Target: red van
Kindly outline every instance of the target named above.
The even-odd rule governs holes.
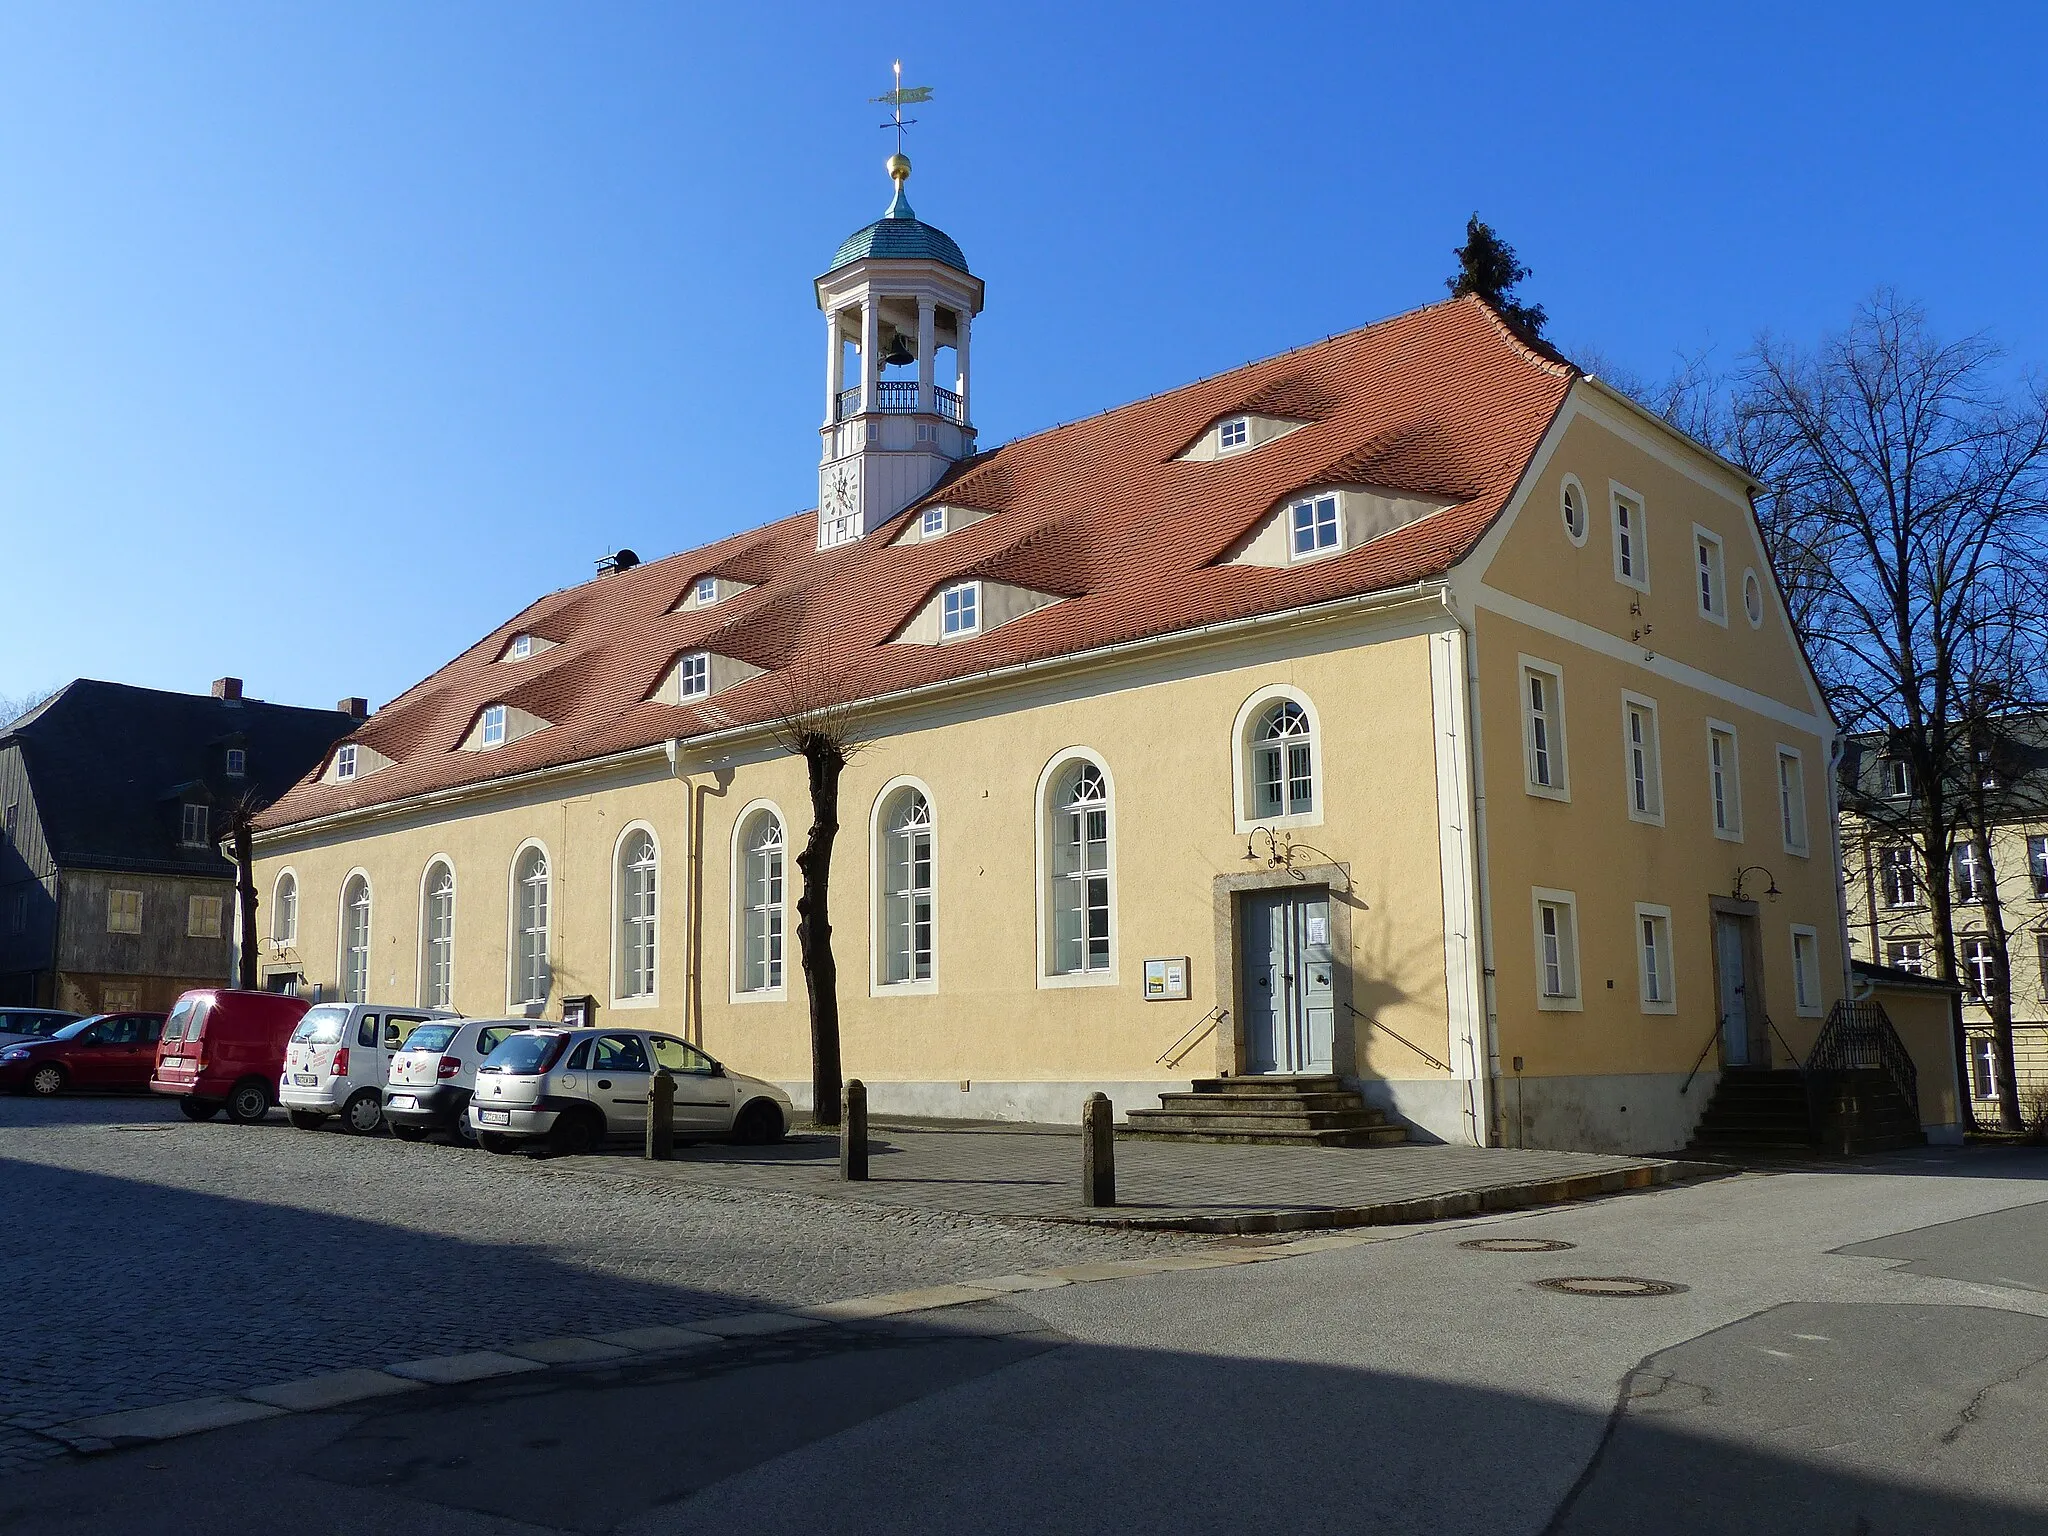
[[[179,998],[165,1024],[150,1085],[153,1091],[177,1097],[187,1118],[199,1121],[212,1119],[224,1106],[231,1121],[248,1124],[262,1119],[275,1102],[289,1037],[310,1003],[287,995],[226,989],[190,990]]]

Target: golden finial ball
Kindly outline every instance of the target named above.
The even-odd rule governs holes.
[[[889,176],[898,183],[906,181],[911,172],[911,163],[908,157],[900,152],[891,155],[885,163]]]

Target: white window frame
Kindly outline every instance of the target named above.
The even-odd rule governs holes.
[[[1635,903],[1632,935],[1633,950],[1636,958],[1640,1011],[1645,1014],[1672,1015],[1677,1012],[1674,942],[1670,907],[1658,904]]]
[[[2048,900],[2048,835],[2038,834],[2029,834],[2026,840],[2028,876],[2031,896],[2035,901]]]
[[[1886,940],[1884,962],[1887,966],[1918,975],[1927,975],[1926,941],[1918,938]],[[1914,951],[1910,964],[1904,963],[1906,957],[1893,953],[1910,945]]]
[[[225,773],[228,778],[246,778],[246,748],[227,748],[225,754]]]
[[[1247,835],[1256,827],[1305,827],[1324,823],[1325,789],[1323,738],[1318,713],[1309,695],[1293,685],[1277,684],[1256,689],[1240,706],[1233,722],[1233,786],[1235,831]],[[1307,811],[1267,817],[1256,815],[1256,744],[1252,737],[1268,708],[1278,701],[1291,701],[1303,711],[1310,728],[1308,739],[1311,752],[1311,808]]]
[[[1974,838],[1966,838],[1951,847],[1951,883],[1952,899],[1955,904],[1982,905],[1988,900],[1989,862]]]
[[[925,539],[933,539],[943,536],[947,530],[947,509],[942,505],[923,509],[920,521],[920,538]]]
[[[976,580],[950,584],[940,593],[940,631],[942,640],[965,638],[980,633],[982,628],[982,582]]]
[[[295,868],[287,867],[280,871],[273,883],[271,931],[271,941],[274,948],[283,948],[295,945],[298,935],[298,916],[300,884]],[[287,883],[290,889],[288,906],[285,894]]]
[[[696,606],[703,607],[714,605],[718,601],[717,578],[713,575],[703,575],[698,578],[693,586],[693,600]]]
[[[1912,782],[1911,765],[1908,759],[1897,757],[1883,758],[1884,789],[1886,798],[1896,800],[1910,800],[1912,796]]]
[[[419,1006],[430,1008],[452,1008],[454,993],[455,924],[457,920],[457,885],[451,857],[437,852],[429,858],[422,872],[420,883],[418,951],[416,967],[416,1000]],[[446,943],[448,970],[448,991],[446,997],[437,998],[432,984],[437,940],[432,927],[435,872],[444,870],[448,877],[448,932]]]
[[[203,804],[192,802],[181,802],[180,844],[185,847],[204,848],[208,846],[207,834],[210,817],[208,807]]]
[[[1525,791],[1532,795],[1569,803],[1570,798],[1568,742],[1562,669],[1556,664],[1524,654],[1517,657],[1517,709],[1522,722]],[[1529,686],[1532,675],[1541,676],[1548,685],[1545,710],[1545,754],[1552,782],[1546,784],[1537,780],[1537,732]]]
[[[515,848],[507,867],[508,889],[506,966],[506,1004],[508,1016],[539,1017],[553,993],[553,928],[558,905],[554,888],[557,865],[543,841],[528,837]],[[542,995],[538,1000],[524,997],[526,928],[523,892],[526,881],[522,873],[528,853],[538,851],[546,871],[544,884],[546,909],[539,942],[538,969]]]
[[[1692,525],[1695,596],[1700,616],[1726,629],[1729,623],[1728,598],[1724,541],[1720,535],[1696,523]],[[1701,554],[1709,555],[1709,559],[1703,564]]]
[[[1971,1037],[1970,1046],[1971,1068],[1969,1075],[1971,1096],[1979,1103],[1996,1103],[2002,1098],[1998,1081],[1996,1039],[1995,1035],[1979,1035]],[[1990,1091],[1984,1091],[1987,1083]]]
[[[1650,591],[1646,503],[1642,495],[1616,481],[1609,481],[1613,571],[1616,582],[1644,593]],[[1633,511],[1626,530],[1627,570],[1624,569],[1624,504]]]
[[[1795,1013],[1802,1017],[1822,1017],[1824,1013],[1818,929],[1811,925],[1791,924],[1789,929],[1794,987]]]
[[[2048,933],[2036,931],[2035,936],[2038,994],[2040,998],[2048,999]]]
[[[1739,843],[1744,840],[1740,746],[1739,732],[1733,724],[1710,717],[1706,722],[1708,750],[1706,756],[1709,819],[1714,835],[1720,840]],[[1715,757],[1716,737],[1726,737],[1727,748],[1721,768],[1717,771]]]
[[[223,935],[224,898],[191,893],[188,897],[187,938],[218,939]],[[203,920],[210,917],[210,931],[206,931],[209,923]]]
[[[1243,414],[1219,420],[1216,430],[1217,452],[1220,456],[1244,451],[1252,446],[1249,418]],[[1232,427],[1240,429],[1242,434],[1235,443],[1226,440]]]
[[[350,781],[356,778],[358,773],[358,756],[357,747],[353,744],[345,744],[337,749],[335,761],[335,777],[338,782]]]
[[[1560,514],[1567,537],[1573,547],[1582,548],[1586,545],[1590,531],[1590,516],[1588,499],[1583,485],[1576,475],[1568,474],[1563,477],[1560,489]],[[1573,516],[1574,502],[1577,510],[1576,521]]]
[[[1762,585],[1755,568],[1745,567],[1742,580],[1742,602],[1746,620],[1752,629],[1761,629],[1765,616],[1765,606]]]
[[[1629,820],[1660,827],[1665,824],[1664,798],[1661,771],[1661,729],[1657,702],[1647,696],[1624,690],[1622,698],[1625,803]],[[1645,740],[1639,745],[1633,735],[1637,718],[1643,720]],[[1642,758],[1641,782],[1643,803],[1639,808],[1637,759],[1639,751]]]
[[[735,1003],[781,1002],[788,998],[794,932],[788,917],[793,905],[789,895],[794,871],[789,820],[773,800],[758,798],[742,807],[734,820],[730,834],[728,912],[728,1001]],[[747,978],[746,917],[749,908],[747,832],[762,812],[773,816],[781,829],[783,844],[782,886],[779,907],[782,917],[780,979],[775,985],[751,990],[743,986]]]
[[[708,697],[711,691],[708,651],[684,653],[676,662],[677,691],[679,700],[685,702]]]
[[[1996,947],[1988,937],[1979,935],[1958,938],[1961,979],[1964,984],[1964,1002],[1973,1006],[1986,1006],[1990,996],[1990,983],[1995,981],[1997,965]],[[1981,969],[1973,962],[1981,955],[1987,963]]]
[[[1584,1003],[1581,970],[1579,927],[1575,892],[1551,888],[1532,887],[1533,982],[1538,1010],[1548,1012],[1584,1012]],[[1558,928],[1560,983],[1568,981],[1569,993],[1551,996],[1545,988],[1549,963],[1546,955],[1544,917],[1546,908],[1561,911],[1567,920]]]
[[[375,911],[374,886],[365,868],[355,867],[345,875],[340,890],[337,954],[337,990],[340,1002],[366,1002],[370,988],[372,959],[374,955]],[[360,986],[354,983],[351,958],[356,952],[350,942],[351,914],[354,906],[350,893],[359,881],[363,887],[363,936]]]
[[[915,776],[898,776],[883,784],[871,803],[869,837],[871,878],[870,885],[870,995],[903,996],[935,993],[938,989],[938,881],[940,873],[936,805],[930,786]],[[922,798],[928,810],[931,853],[930,885],[923,890],[930,903],[930,948],[929,975],[892,981],[888,976],[890,953],[895,938],[888,904],[897,893],[890,892],[892,822],[899,797],[914,793]],[[911,886],[912,896],[919,888]]]
[[[1036,927],[1037,931],[1037,985],[1040,989],[1117,985],[1120,972],[1120,925],[1117,850],[1117,793],[1114,777],[1102,755],[1087,746],[1073,745],[1053,755],[1043,767],[1034,790]],[[1101,773],[1107,797],[1106,840],[1106,871],[1108,878],[1109,963],[1105,969],[1055,972],[1056,952],[1051,884],[1053,876],[1053,792],[1062,778],[1078,762],[1089,762]]]
[[[616,1009],[652,1009],[660,1005],[660,962],[662,954],[661,906],[663,893],[662,852],[659,834],[650,822],[635,819],[622,828],[612,850],[611,933],[611,1006]],[[651,883],[652,911],[641,921],[628,908],[631,869],[627,858],[628,846],[642,833],[647,837],[652,858]],[[650,948],[647,990],[628,992],[634,927],[645,927]]]
[[[509,722],[507,706],[500,702],[485,706],[479,718],[479,745],[485,748],[495,748],[504,745],[507,739]]]
[[[1811,849],[1811,829],[1807,799],[1809,790],[1804,777],[1804,754],[1800,749],[1781,742],[1776,744],[1780,830],[1784,851],[1792,856],[1809,857]],[[1787,791],[1786,766],[1789,762],[1792,766],[1797,788],[1796,798]]]
[[[1344,510],[1340,493],[1334,489],[1292,498],[1287,504],[1285,525],[1289,563],[1299,563],[1334,557],[1346,549]],[[1304,508],[1309,509],[1309,522],[1306,530],[1314,541],[1308,550],[1299,549],[1299,535],[1303,530],[1297,526],[1297,513]],[[1320,542],[1324,523],[1321,510],[1326,502],[1330,508],[1329,526],[1333,541],[1327,545]]]
[[[114,934],[139,935],[142,931],[142,911],[143,895],[142,891],[116,888],[108,890],[106,932]],[[134,901],[120,901],[117,908],[117,898],[130,898]]]
[[[529,658],[533,651],[533,638],[531,634],[523,632],[514,636],[507,651],[507,660],[521,660]]]
[[[1877,864],[1877,893],[1881,906],[1887,911],[1906,911],[1918,909],[1925,905],[1925,882],[1920,875],[1917,864],[1917,852],[1910,843],[1883,844],[1875,849]],[[1887,877],[1888,870],[1903,867],[1911,883],[1913,900],[1903,903],[1894,901]],[[1891,858],[1892,854],[1904,855],[1902,861]]]

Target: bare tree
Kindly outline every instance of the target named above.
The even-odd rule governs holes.
[[[17,696],[0,696],[0,727],[7,726],[55,694],[56,689],[39,689]]]
[[[774,727],[777,743],[806,762],[811,820],[804,847],[796,861],[803,880],[798,902],[797,937],[808,996],[813,1062],[813,1120],[821,1126],[837,1126],[840,1119],[843,1076],[836,966],[830,916],[830,873],[839,822],[839,784],[845,765],[863,748],[858,736],[859,712],[842,677],[801,689],[793,684],[787,689]]]
[[[217,844],[236,867],[236,903],[239,920],[236,986],[244,990],[256,990],[260,987],[259,964],[261,945],[257,929],[258,901],[253,875],[253,823],[270,802],[251,787],[221,804]]]

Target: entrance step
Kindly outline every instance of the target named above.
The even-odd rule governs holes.
[[[1407,1141],[1406,1128],[1389,1124],[1383,1114],[1366,1106],[1360,1093],[1345,1088],[1338,1076],[1316,1075],[1199,1079],[1191,1091],[1162,1094],[1160,1108],[1131,1110],[1118,1134],[1125,1139],[1249,1144],[1355,1146],[1393,1144]]]
[[[1724,1072],[1692,1138],[1691,1148],[1703,1153],[1808,1152],[1819,1150],[1847,1154],[1894,1150],[1926,1143],[1915,1109],[1882,1071],[1860,1070],[1815,1074],[1812,1082],[1800,1071],[1731,1069]]]

